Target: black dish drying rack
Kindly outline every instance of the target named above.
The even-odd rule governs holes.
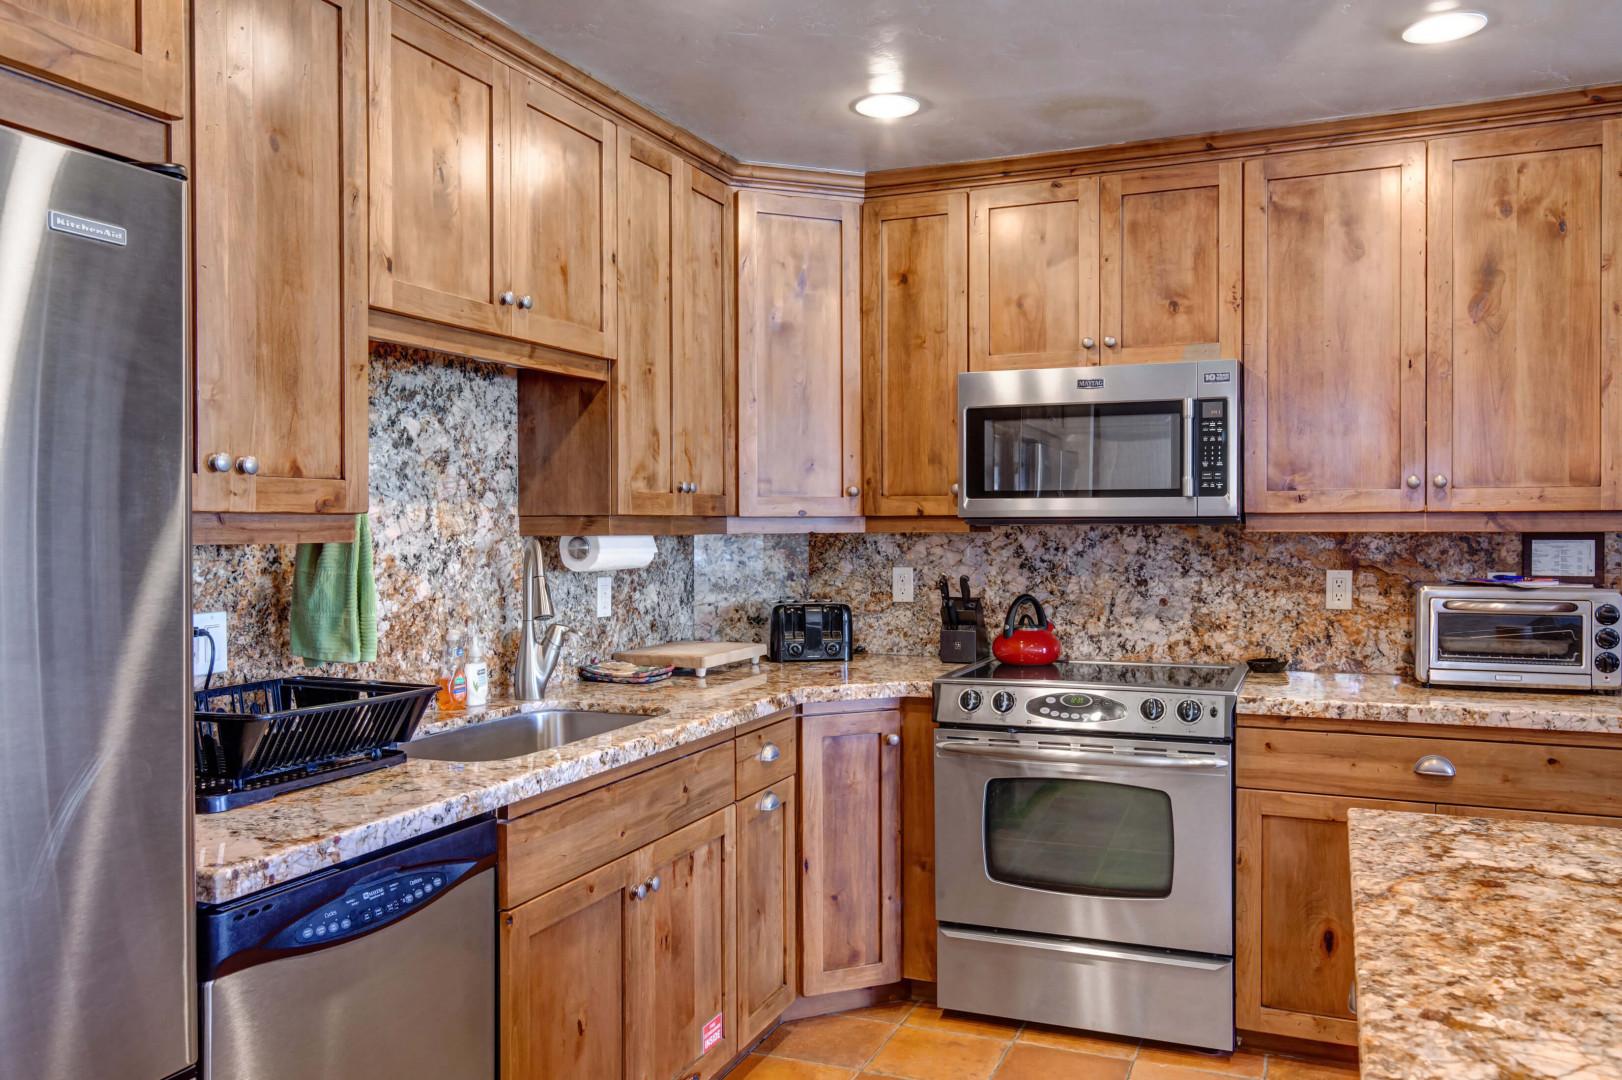
[[[250,804],[296,789],[401,763],[405,754],[385,747],[411,738],[437,688],[415,684],[319,677],[285,677],[202,690],[195,693],[195,772],[196,810],[207,814]]]

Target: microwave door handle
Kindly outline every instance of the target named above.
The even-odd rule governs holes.
[[[1449,599],[1442,603],[1443,610],[1473,613],[1496,614],[1515,614],[1519,613],[1536,614],[1576,614],[1579,610],[1578,604],[1570,602],[1544,602],[1525,600],[1492,601]]]
[[[1182,496],[1186,498],[1193,497],[1195,488],[1194,481],[1195,462],[1198,454],[1198,449],[1194,437],[1194,402],[1192,398],[1184,398],[1182,404],[1183,430],[1183,443],[1185,450],[1184,472],[1182,479]]]
[[[1214,757],[1208,760],[1099,752],[1063,750],[1035,747],[1009,748],[962,742],[937,743],[937,750],[946,753],[968,755],[1017,764],[1096,764],[1130,768],[1140,767],[1197,770],[1214,770],[1226,768],[1229,763],[1224,759]]]

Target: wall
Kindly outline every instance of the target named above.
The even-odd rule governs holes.
[[[379,657],[373,665],[328,665],[320,670],[334,674],[418,680],[435,676],[449,634],[471,626],[483,642],[497,696],[508,693],[521,607],[519,587],[521,547],[516,514],[516,377],[506,368],[379,344],[373,346],[370,379],[370,508],[379,604]],[[595,616],[595,576],[567,572],[558,563],[555,541],[544,541],[549,582],[559,619],[582,634],[571,640],[558,671],[565,674],[586,659],[621,647],[692,637],[692,544],[688,538],[660,538],[657,559],[647,569],[614,573],[614,618]],[[288,619],[295,548],[290,545],[200,546],[193,549],[194,611],[227,611],[231,682],[303,671],[302,661],[290,655]]]

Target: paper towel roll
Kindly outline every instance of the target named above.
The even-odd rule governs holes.
[[[657,550],[654,538],[648,535],[634,536],[565,536],[559,538],[560,560],[570,570],[580,572],[595,572],[643,568],[650,564]]]

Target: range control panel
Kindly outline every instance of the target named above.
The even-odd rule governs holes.
[[[1221,398],[1201,399],[1196,402],[1195,471],[1198,495],[1226,496],[1228,489],[1228,426],[1227,401]]]
[[[935,685],[935,719],[940,724],[1137,734],[1212,739],[1231,738],[1234,697],[1227,695],[1174,690],[1092,689],[987,684],[956,685],[945,679]]]
[[[403,871],[353,886],[337,898],[298,918],[283,930],[272,944],[276,947],[293,948],[321,944],[362,934],[400,918],[433,899],[464,872],[468,864],[458,863]]]

